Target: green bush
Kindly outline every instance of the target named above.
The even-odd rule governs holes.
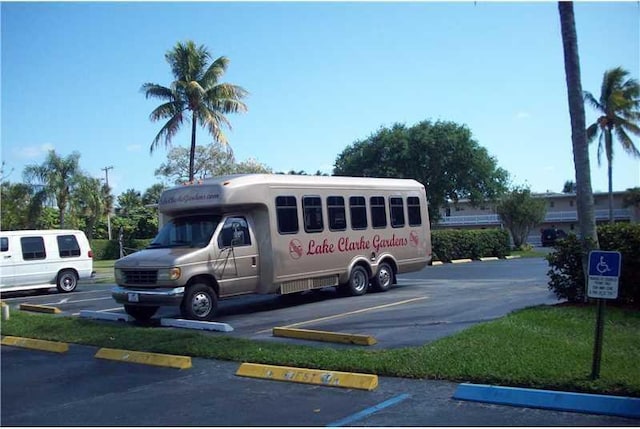
[[[120,255],[120,250],[118,240],[94,239],[91,243],[91,247],[94,255],[94,260],[110,260],[119,259]],[[125,253],[129,254],[148,246],[152,239],[131,239],[124,242]]]
[[[432,244],[434,256],[434,260],[449,262],[455,259],[477,259],[491,256],[503,258],[509,254],[510,248],[510,241],[508,232],[506,230],[494,229],[472,230],[448,230],[436,230],[432,231]]]
[[[622,260],[617,303],[640,307],[640,224],[619,223],[599,226],[597,231],[600,250],[620,251]],[[548,288],[560,299],[566,299],[571,302],[583,302],[585,297],[585,280],[582,265],[581,247],[578,239],[572,234],[565,239],[557,242],[554,251],[547,256],[547,260],[551,269],[547,272],[550,279]]]

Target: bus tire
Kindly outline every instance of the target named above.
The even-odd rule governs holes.
[[[76,273],[72,270],[67,269],[60,272],[57,277],[56,286],[58,291],[64,293],[72,292],[76,289],[78,282],[78,277]]]
[[[352,296],[357,296],[364,295],[367,291],[369,283],[369,277],[366,269],[359,265],[352,268],[348,282],[342,288],[345,292]]]
[[[215,316],[217,311],[218,303],[217,295],[213,288],[204,283],[196,283],[188,287],[181,304],[181,314],[185,319],[201,321],[211,321]]]
[[[384,292],[389,290],[393,284],[394,274],[393,268],[386,262],[382,262],[379,266],[376,275],[372,279],[372,285],[375,291]]]
[[[155,306],[139,306],[135,305],[125,304],[124,307],[126,313],[136,319],[136,321],[145,322],[149,321],[157,311],[159,307]]]

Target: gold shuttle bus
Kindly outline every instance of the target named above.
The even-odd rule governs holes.
[[[373,178],[249,174],[217,177],[195,184],[165,190],[159,201],[160,225],[159,233],[147,248],[118,260],[114,266],[117,285],[112,292],[113,298],[124,306],[126,312],[138,320],[150,319],[160,306],[180,306],[182,317],[195,320],[213,320],[219,299],[248,294],[288,294],[334,286],[347,294],[362,295],[369,289],[386,292],[395,282],[397,274],[421,269],[431,262],[432,250],[425,187],[416,180]]]

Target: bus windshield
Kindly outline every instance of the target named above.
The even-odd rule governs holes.
[[[162,227],[158,234],[147,248],[191,247],[197,247],[201,248],[208,245],[216,227],[220,221],[221,217],[214,215],[195,215],[182,217],[172,219]]]

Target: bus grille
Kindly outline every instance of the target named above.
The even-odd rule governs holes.
[[[280,294],[285,294],[299,292],[312,289],[335,286],[338,284],[338,275],[333,275],[335,276],[322,277],[307,279],[295,280],[287,282],[282,283],[280,289]]]
[[[145,271],[124,271],[125,279],[125,283],[128,284],[149,285],[156,284],[157,280],[157,270],[147,270]]]

